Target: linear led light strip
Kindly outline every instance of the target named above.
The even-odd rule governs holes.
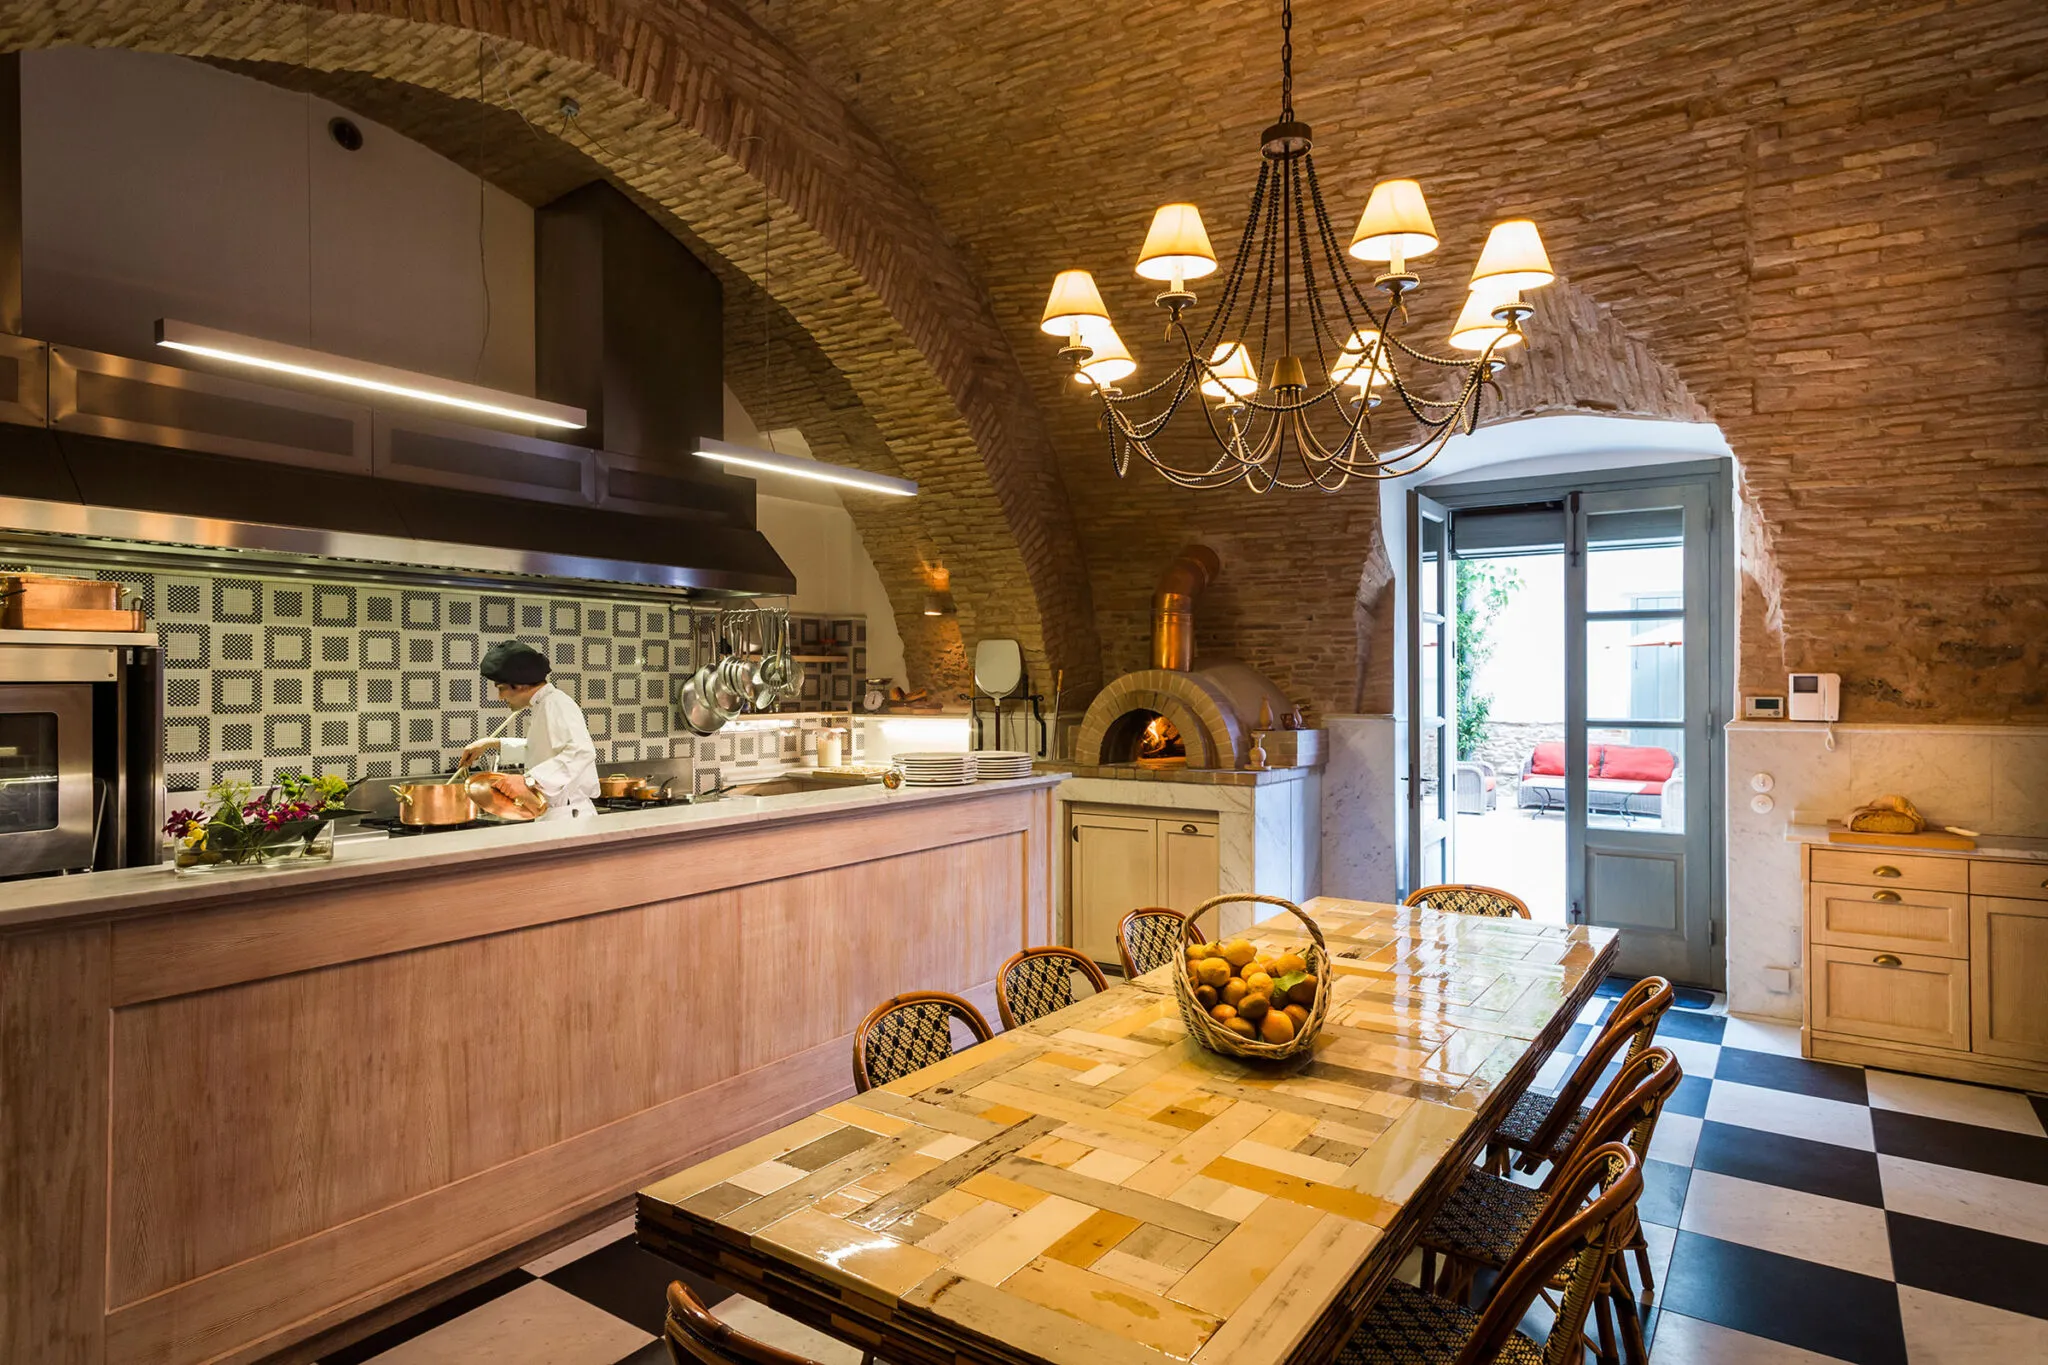
[[[586,410],[502,391],[168,319],[157,322],[157,344],[163,347],[274,372],[366,390],[514,420],[565,429],[578,429],[587,426]]]
[[[893,496],[914,496],[919,486],[913,481],[842,466],[706,439],[698,443],[697,455],[726,465],[791,476]]]

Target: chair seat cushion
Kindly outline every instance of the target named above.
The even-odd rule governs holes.
[[[1529,1151],[1538,1131],[1549,1117],[1555,1101],[1555,1096],[1533,1091],[1524,1092],[1516,1101],[1509,1114],[1496,1129],[1492,1141],[1516,1151]],[[1568,1148],[1581,1126],[1591,1119],[1591,1107],[1582,1106],[1548,1153],[1539,1154],[1547,1157]]]
[[[1365,1321],[1336,1355],[1336,1365],[1448,1365],[1455,1361],[1479,1322],[1478,1313],[1400,1281],[1390,1283],[1375,1302]],[[1510,1334],[1494,1361],[1498,1365],[1542,1365],[1542,1347],[1519,1331]]]
[[[1485,1172],[1471,1171],[1420,1234],[1419,1244],[1455,1257],[1494,1267],[1505,1266],[1542,1209],[1546,1198],[1536,1190]]]

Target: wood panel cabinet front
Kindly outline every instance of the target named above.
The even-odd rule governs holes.
[[[2048,901],[1974,896],[1971,900],[1972,1047],[1980,1054],[2048,1064]]]
[[[1969,956],[1969,898],[1962,893],[1876,886],[1855,886],[1816,882],[1809,885],[1809,933],[1813,943],[1956,958]]]
[[[1973,895],[2048,901],[2048,863],[1973,860],[1970,866],[1970,890]]]
[[[1190,914],[1219,892],[1219,840],[1215,822],[1162,818],[1158,824],[1161,874],[1158,904]]]
[[[1887,849],[1837,848],[1811,847],[1810,878],[1816,882],[1964,892],[1969,891],[1968,866],[1964,860],[1934,856],[1906,854]]]
[[[1072,816],[1071,880],[1072,946],[1097,962],[1118,963],[1115,927],[1128,910],[1158,903],[1159,859],[1157,821],[1145,817],[1076,812]]]
[[[1966,960],[1817,944],[1811,949],[1811,1028],[1819,1032],[1967,1050],[1970,1038],[1969,973]]]

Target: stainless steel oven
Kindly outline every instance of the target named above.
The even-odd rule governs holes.
[[[3,631],[0,644],[0,879],[157,862],[162,811],[161,728],[161,675],[154,637],[80,636],[56,632]]]

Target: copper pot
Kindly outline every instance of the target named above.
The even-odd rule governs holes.
[[[391,789],[398,799],[398,819],[404,824],[415,826],[442,826],[468,823],[476,818],[476,809],[465,784],[437,781],[393,785]]]
[[[638,778],[621,774],[616,774],[600,778],[600,795],[607,799],[618,799],[626,797],[639,782]]]
[[[468,778],[466,785],[467,794],[480,815],[504,821],[530,821],[545,813],[549,807],[543,792],[528,786],[524,800],[511,798],[492,784],[498,773],[479,773]]]

